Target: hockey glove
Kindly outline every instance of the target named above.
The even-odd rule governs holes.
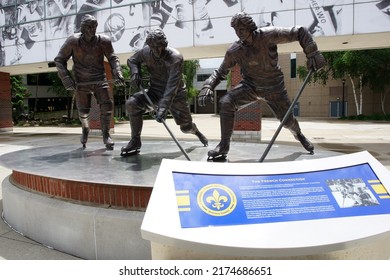
[[[156,115],[156,121],[160,123],[163,123],[161,122],[165,121],[168,111],[167,109],[163,107],[159,107],[157,110]]]
[[[202,107],[206,106],[206,102],[209,102],[209,100],[212,104],[214,101],[214,93],[212,89],[208,86],[204,86],[201,90],[198,97],[198,105]]]
[[[125,85],[125,80],[121,72],[118,72],[116,75],[115,81],[115,85],[119,87],[124,87]]]
[[[67,91],[72,91],[76,90],[76,86],[75,83],[71,77],[67,76],[62,79],[62,82],[64,86]]]
[[[141,82],[141,76],[137,73],[135,73],[131,75],[130,84],[138,88],[140,88]]]
[[[307,67],[310,71],[310,69],[318,70],[324,66],[325,66],[326,62],[324,57],[319,50],[314,52],[307,55]]]

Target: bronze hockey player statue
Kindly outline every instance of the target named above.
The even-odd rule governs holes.
[[[143,113],[150,112],[156,109],[156,121],[161,122],[165,121],[169,109],[176,123],[180,128],[183,133],[190,133],[196,135],[204,146],[208,146],[208,140],[199,130],[192,119],[187,98],[187,92],[183,77],[183,56],[175,49],[168,46],[168,42],[164,32],[160,29],[156,29],[150,31],[146,39],[146,45],[126,61],[131,71],[131,81],[138,89],[141,85],[141,65],[145,65],[150,76],[150,85],[147,92],[143,89],[130,97],[126,103],[126,107],[130,120],[131,138],[127,146],[123,147],[121,155],[125,156],[131,154],[138,153],[142,145],[141,140],[141,135],[143,124]]]
[[[104,57],[106,57],[111,67],[114,79],[120,84],[124,84],[124,79],[122,73],[118,57],[114,54],[112,43],[108,37],[104,35],[96,35],[96,29],[98,24],[96,18],[90,15],[86,15],[82,18],[81,25],[81,33],[77,33],[69,37],[62,46],[58,54],[55,59],[56,66],[64,87],[68,90],[76,91],[76,102],[79,116],[82,126],[82,135],[80,141],[85,148],[90,130],[89,121],[92,94],[93,93],[100,107],[100,118],[103,141],[107,149],[113,149],[114,143],[109,133],[113,107],[113,101],[109,95],[109,86],[106,77],[104,65]],[[73,78],[67,68],[67,62],[71,57],[73,61]]]
[[[220,108],[220,124],[221,136],[220,143],[212,150],[208,152],[209,160],[225,159],[229,151],[235,116],[236,111],[247,104],[257,100],[264,100],[279,120],[283,119],[291,104],[284,83],[284,76],[278,62],[277,44],[299,41],[308,60],[307,67],[316,70],[324,66],[325,60],[312,37],[305,27],[294,26],[290,28],[274,27],[258,28],[251,17],[245,13],[241,12],[232,17],[231,24],[240,40],[233,43],[226,52],[222,63],[205,82],[198,97],[199,106],[205,106],[206,102],[212,101],[214,89],[226,76],[231,68],[236,65],[240,66],[242,79],[239,84],[222,96],[219,102]],[[312,154],[314,150],[314,146],[302,133],[297,121],[291,113],[283,126],[289,129],[296,139],[301,142],[304,148]]]

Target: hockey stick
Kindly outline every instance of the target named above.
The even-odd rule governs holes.
[[[303,91],[310,78],[310,77],[314,71],[312,67],[307,75],[300,89],[291,104],[280,124],[274,135],[265,150],[262,156],[259,161],[259,162],[263,162],[269,151],[274,143],[282,128],[285,123],[290,115],[299,98]]]
[[[177,139],[167,125],[164,119],[162,119],[162,122],[164,126],[170,135],[181,151],[188,161],[192,161],[191,160],[186,152],[180,144]],[[148,95],[145,89],[141,86],[140,87],[140,88],[143,94],[146,98],[149,104],[151,105],[155,112],[157,112],[157,108],[156,107]]]
[[[108,83],[114,83],[118,80],[114,79],[112,79],[108,80],[96,81],[84,82],[76,83],[76,87],[80,86],[91,85],[99,84]]]

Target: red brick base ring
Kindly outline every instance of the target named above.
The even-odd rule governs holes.
[[[102,184],[98,183],[80,182],[53,178],[30,174],[17,171],[13,171],[11,177],[12,182],[18,185],[18,187],[46,195],[59,199],[66,200],[73,203],[86,204],[91,206],[102,207],[106,208],[110,207],[135,211],[145,211],[153,188]]]

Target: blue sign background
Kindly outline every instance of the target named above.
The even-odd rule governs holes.
[[[222,175],[173,172],[173,176],[176,193],[181,224],[182,228],[265,223],[318,219],[366,215],[390,214],[390,197],[368,163],[336,169],[290,174],[266,175]]]

